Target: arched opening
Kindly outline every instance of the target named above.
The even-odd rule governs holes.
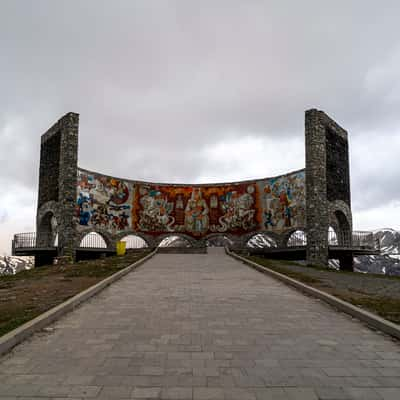
[[[265,248],[278,247],[277,242],[272,236],[266,233],[260,233],[253,236],[247,241],[246,246],[246,247],[255,248]]]
[[[350,225],[346,216],[343,212],[338,210],[334,213],[339,226],[338,227],[339,231],[337,233],[338,246],[348,247],[351,247],[352,242],[351,231]]]
[[[287,247],[297,247],[306,246],[307,242],[307,238],[306,233],[302,230],[296,230],[290,235],[287,241]]]
[[[58,247],[59,236],[57,232],[54,238],[54,242],[53,243],[54,247]]]
[[[37,247],[53,247],[58,245],[58,225],[57,220],[53,212],[49,211],[41,218],[38,228],[37,233]]]
[[[136,235],[131,234],[126,236],[125,236],[119,240],[126,243],[126,249],[136,249],[148,247],[148,245],[146,241],[142,238],[141,237]]]
[[[206,239],[206,246],[209,247],[222,247],[229,246],[233,245],[234,242],[226,236],[224,235],[214,235],[216,236],[212,236]]]
[[[102,236],[98,233],[96,232],[88,232],[82,239],[80,243],[80,248],[97,248],[95,249],[102,248],[106,248],[108,247],[106,242]]]
[[[338,246],[338,239],[337,234],[335,230],[332,226],[329,226],[328,233],[328,245],[331,246]]]
[[[187,239],[181,236],[174,235],[170,235],[162,239],[163,240],[159,243],[158,247],[192,247],[190,241]]]

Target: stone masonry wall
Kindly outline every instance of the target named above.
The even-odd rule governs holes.
[[[41,139],[41,149],[39,183],[39,193],[37,217],[37,229],[38,241],[42,242],[47,239],[45,229],[50,230],[50,226],[44,226],[43,222],[48,220],[49,213],[53,215],[57,220],[58,239],[59,247],[59,256],[64,256],[75,257],[75,245],[76,231],[73,220],[75,205],[77,174],[78,141],[79,119],[79,115],[75,113],[69,113],[64,116],[43,135]]]
[[[306,156],[306,214],[307,236],[307,263],[328,265],[328,234],[329,224],[332,219],[332,214],[338,211],[345,221],[338,228],[342,230],[347,229],[352,226],[350,204],[350,186],[348,145],[347,132],[322,111],[313,109],[306,111],[305,122]],[[337,203],[346,205],[347,212],[334,208]],[[346,232],[338,231],[338,236],[342,235]],[[345,233],[351,235],[351,231]]]
[[[326,149],[325,128],[321,120],[320,111],[313,109],[306,111],[305,117],[306,164],[306,216],[307,238],[307,261],[311,264],[319,264],[326,265],[328,261],[328,240],[327,236],[329,220],[328,221],[326,174]]]

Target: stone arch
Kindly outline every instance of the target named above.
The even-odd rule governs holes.
[[[96,233],[98,235],[103,239],[105,246],[104,248],[111,249],[111,250],[115,249],[115,241],[108,231],[100,229],[97,229],[89,228],[82,231],[77,235],[76,242],[76,248],[81,248],[81,244],[85,237],[86,236],[92,233]],[[100,247],[98,248],[102,248],[104,247]]]
[[[330,225],[328,228],[328,245],[331,246],[336,246],[339,244],[338,241],[338,233],[337,235],[338,230],[338,226],[336,226],[334,227]]]
[[[162,247],[164,246],[160,246],[166,238],[171,237],[175,237],[179,238],[183,241],[189,245],[183,247],[204,247],[204,241],[200,240],[197,240],[190,236],[185,234],[179,233],[166,233],[168,234],[163,234],[158,236],[156,239],[156,247]],[[179,246],[170,246],[173,247],[182,247],[178,245]]]
[[[37,213],[37,226],[39,226],[41,222],[41,221],[46,214],[50,212],[54,215],[58,222],[61,218],[61,210],[58,202],[54,201],[48,201],[41,206]]]
[[[273,232],[267,231],[257,231],[245,236],[243,239],[243,247],[280,247],[282,240],[281,235]],[[264,244],[264,246],[261,245]]]
[[[79,248],[102,248],[106,249],[108,247],[106,242],[102,236],[99,233],[95,232],[87,232],[83,237],[79,245]]]
[[[329,203],[329,225],[334,229],[336,233],[339,246],[347,247],[351,247],[352,243],[352,216],[350,207],[343,201],[337,200]]]
[[[126,249],[134,249],[145,248],[149,247],[148,242],[139,235],[133,234],[128,234],[119,239],[119,241],[122,241],[126,243]]]
[[[216,247],[223,246],[221,247],[230,246],[235,246],[238,242],[237,238],[232,235],[228,234],[220,233],[214,233],[207,235],[204,239],[207,247]]]
[[[37,233],[37,247],[54,247],[58,244],[58,240],[56,244],[56,239],[58,239],[58,230],[59,223],[61,219],[59,206],[57,202],[53,201],[49,201],[42,205],[37,214],[37,225],[36,229]]]
[[[338,221],[339,225],[339,231],[337,232],[338,242],[339,245],[345,247],[351,247],[352,237],[352,233],[351,229],[350,224],[344,213],[342,211],[338,210],[339,211],[335,211],[335,215]]]
[[[306,236],[306,228],[302,226],[294,228],[292,228],[287,230],[280,234],[280,246],[282,247],[286,247],[288,246],[288,242],[294,233],[297,231],[303,232]]]
[[[286,234],[285,235],[285,247],[299,247],[306,246],[307,244],[307,235],[305,230],[300,228],[298,229],[292,230]]]
[[[126,237],[132,235],[140,238],[145,242],[147,247],[156,247],[157,245],[155,239],[150,235],[135,231],[131,230],[128,230],[121,232],[113,236],[115,243],[122,240]]]

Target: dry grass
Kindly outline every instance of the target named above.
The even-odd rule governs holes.
[[[354,305],[367,310],[397,324],[400,324],[400,300],[399,296],[384,295],[377,293],[381,288],[382,280],[394,281],[398,281],[398,277],[389,277],[382,275],[363,274],[345,271],[330,270],[319,267],[314,267],[304,266],[290,261],[266,259],[261,257],[251,256],[248,259],[268,268],[297,280],[308,285],[337,297]],[[363,280],[368,279],[368,291],[361,289]],[[353,276],[354,285],[349,284],[349,276]],[[371,281],[374,286],[371,289]]]
[[[122,257],[114,257],[80,262],[63,266],[46,266],[22,272],[15,275],[0,277],[0,336],[8,332],[77,294],[107,277],[137,261],[149,253],[147,252],[130,253]]]

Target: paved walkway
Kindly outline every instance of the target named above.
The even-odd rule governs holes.
[[[9,399],[87,398],[118,399],[238,399],[400,399],[400,345],[386,336],[372,331],[357,321],[335,311],[331,308],[247,267],[225,255],[220,249],[210,249],[209,255],[159,255],[41,333],[19,346],[9,355],[0,360],[0,400]]]

